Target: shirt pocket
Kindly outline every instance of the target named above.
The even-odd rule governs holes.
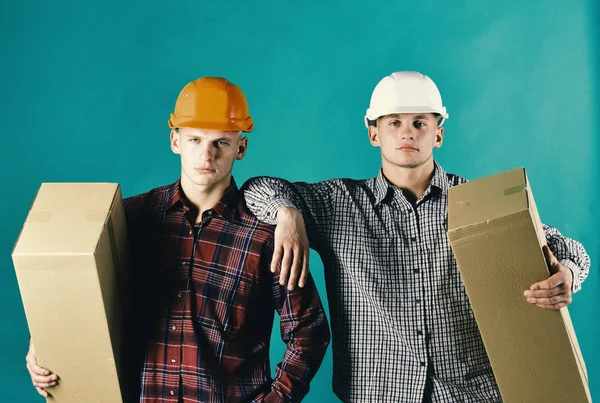
[[[247,324],[247,319],[250,315],[249,307],[254,287],[253,277],[245,267],[237,269],[218,267],[212,267],[207,273],[204,283],[196,284],[196,292],[198,304],[197,323],[206,330],[215,330],[221,333],[224,338],[235,338],[243,334]]]

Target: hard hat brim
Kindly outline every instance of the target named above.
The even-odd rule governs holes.
[[[251,117],[242,122],[236,120],[232,120],[219,122],[214,122],[198,121],[193,119],[177,118],[172,117],[168,122],[170,128],[179,128],[186,127],[210,130],[233,131],[251,132],[254,127]]]
[[[439,108],[432,107],[428,106],[395,106],[397,107],[388,108],[380,110],[375,110],[371,108],[367,109],[365,117],[365,124],[368,129],[368,120],[374,121],[381,117],[392,114],[405,113],[436,113],[441,115],[443,119],[440,123],[440,127],[444,120],[448,119],[449,115],[447,112],[445,107]]]
[[[438,113],[446,119],[449,118],[445,107],[439,108],[428,106],[397,106],[379,110],[375,110],[371,108],[367,109],[366,116],[371,120],[375,120],[380,117],[396,113]]]

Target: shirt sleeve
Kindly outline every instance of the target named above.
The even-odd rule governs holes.
[[[321,364],[330,340],[330,330],[322,304],[312,277],[309,275],[306,285],[302,288],[296,287],[295,291],[288,291],[286,287],[279,285],[279,271],[270,277],[272,278],[271,287],[274,305],[280,316],[280,328],[281,338],[287,347],[281,362],[277,364],[275,377],[271,387],[271,391],[264,397],[263,402],[300,402],[309,390],[309,385]]]
[[[296,182],[292,183],[283,179],[270,177],[256,177],[248,180],[241,188],[243,192],[248,208],[258,219],[272,225],[278,224],[276,218],[278,209],[282,207],[291,207],[299,210],[303,217],[311,247],[317,250],[320,237],[326,231],[325,227],[331,223],[331,217],[335,210],[334,206],[335,196],[339,188],[336,180],[332,180],[315,183]]]
[[[590,264],[590,260],[589,256],[582,245],[578,242],[572,239],[565,237],[556,229],[547,225],[543,225],[548,245],[550,249],[560,263],[569,268],[573,275],[572,292],[580,291],[582,282],[586,279],[589,273]]]

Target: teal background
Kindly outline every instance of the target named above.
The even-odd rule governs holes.
[[[431,76],[438,85],[450,115],[444,145],[435,156],[447,170],[472,179],[519,166],[526,166],[542,220],[583,243],[593,259],[591,273],[570,309],[587,366],[593,396],[600,396],[600,353],[595,344],[599,336],[598,272],[600,214],[595,202],[600,198],[599,173],[600,130],[596,122],[600,104],[600,47],[599,8],[596,1],[459,1],[279,1],[175,2],[114,0],[90,1],[3,1],[0,5],[0,46],[1,62],[0,119],[2,126],[0,165],[4,195],[0,202],[2,230],[0,234],[0,305],[3,309],[0,337],[0,377],[4,386],[0,400],[7,402],[40,402],[23,364],[28,342],[28,331],[10,254],[39,184],[45,181],[119,181],[126,197],[175,180],[179,173],[179,159],[169,151],[167,120],[179,92],[187,82],[206,75],[226,76],[247,94],[257,129],[249,135],[249,154],[233,170],[239,185],[249,177],[266,174],[294,180],[316,181],[338,176],[364,178],[376,175],[380,162],[378,150],[370,147],[362,120],[372,90],[380,78],[396,70],[417,70]],[[331,356],[329,352],[305,402],[337,402],[331,391]],[[310,264],[324,300],[323,266],[314,254]],[[284,351],[274,332],[273,365]]]

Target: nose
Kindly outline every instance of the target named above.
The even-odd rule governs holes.
[[[215,157],[216,149],[213,144],[210,143],[210,142],[206,142],[199,147],[198,148],[198,156],[200,161],[212,161]]]
[[[403,127],[401,127],[400,134],[402,139],[414,139],[414,131],[412,126],[410,125],[403,125]]]

